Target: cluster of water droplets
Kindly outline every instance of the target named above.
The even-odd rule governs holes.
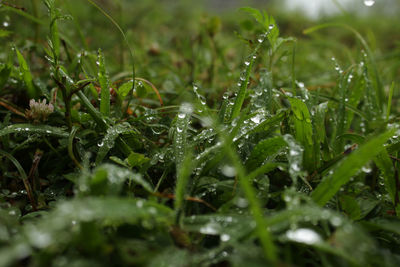
[[[121,134],[127,131],[129,131],[129,127],[130,127],[129,123],[125,122],[112,127],[111,127],[107,130],[106,134],[103,139],[98,142],[97,145],[100,148],[104,147],[108,149],[112,149],[113,148],[115,143],[115,139]]]
[[[201,113],[203,112],[204,108],[206,105],[207,104],[206,99],[204,96],[199,93],[199,86],[195,84],[193,84],[193,92],[195,93],[196,97],[199,101],[202,106],[198,109],[198,112]]]
[[[301,147],[291,135],[287,134],[283,136],[283,137],[287,144],[288,144],[289,152],[287,153],[287,157],[289,165],[289,173],[293,180],[293,183],[296,184],[297,182],[297,178],[299,177],[303,177],[304,175],[304,171],[302,171],[303,151],[304,151],[303,147]]]
[[[275,26],[274,24],[270,24],[268,28],[268,31],[267,32],[260,35],[259,36],[257,40],[259,43],[263,43],[266,39],[270,33],[274,28]]]
[[[222,215],[216,216],[211,216],[207,218],[200,216],[193,215],[187,219],[187,223],[195,225],[198,224],[202,224],[199,228],[199,232],[206,235],[219,235],[221,242],[227,242],[231,241],[234,234],[234,230],[237,225],[240,221],[234,217]]]
[[[252,131],[258,126],[265,121],[268,117],[268,112],[264,109],[261,108],[252,114],[250,118],[244,120],[241,124],[242,125],[238,125],[236,124],[240,121],[236,119],[232,121],[231,126],[233,126],[231,130],[232,132],[233,128],[239,126],[239,130],[237,134],[234,136],[233,141],[235,142],[243,138],[248,139]]]
[[[183,159],[185,154],[186,146],[186,134],[188,126],[190,122],[191,115],[193,112],[193,105],[187,102],[185,102],[181,104],[176,120],[175,125],[174,142],[174,146],[176,162],[178,163],[182,162]]]
[[[334,67],[336,71],[340,74],[344,73],[343,72],[342,68],[340,66],[335,57],[332,57],[331,59],[334,64]]]

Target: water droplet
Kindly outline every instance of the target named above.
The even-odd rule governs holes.
[[[335,216],[333,217],[332,217],[330,221],[333,226],[337,227],[341,225],[342,224],[342,220],[339,216]]]
[[[214,235],[218,234],[220,226],[218,224],[214,223],[209,223],[199,229],[200,233],[205,234]]]
[[[362,171],[365,173],[371,173],[372,172],[372,168],[370,168],[370,167],[366,165],[367,166],[363,166],[362,169]]]
[[[97,145],[100,147],[101,147],[105,144],[104,143],[103,141],[99,141]]]
[[[244,63],[247,67],[248,65],[249,67],[250,63],[249,61],[245,61]]]
[[[8,214],[13,216],[16,215],[16,211],[14,210],[10,210]]]
[[[364,5],[370,7],[374,5],[375,4],[375,0],[364,0]]]
[[[177,132],[179,133],[183,132],[183,128],[177,127]]]
[[[230,235],[226,234],[222,234],[220,237],[220,239],[222,242],[226,242],[230,240],[231,236],[230,238]]]
[[[257,114],[257,115],[251,118],[250,120],[253,122],[257,124],[260,123],[260,122],[262,119],[263,118],[261,114]]]
[[[183,119],[186,117],[186,114],[182,113],[179,113],[178,116],[178,118]]]
[[[136,203],[136,205],[138,208],[142,208],[143,206],[143,201],[142,200],[138,200]]]
[[[273,29],[275,25],[274,24],[270,24],[268,28],[270,29],[268,30],[272,30]]]
[[[9,22],[5,21],[4,20],[3,25],[4,27],[8,27],[10,25]]]
[[[315,244],[321,242],[322,240],[319,234],[316,232],[310,229],[304,228],[300,228],[295,230],[290,230],[286,232],[286,237],[290,240],[301,243],[308,244]]]
[[[236,169],[232,166],[228,165],[224,165],[221,169],[221,171],[225,176],[230,177],[234,177],[236,174]]]
[[[296,163],[294,163],[290,165],[290,167],[293,171],[297,172],[300,171],[300,166]]]
[[[247,199],[243,198],[239,198],[237,199],[235,204],[239,207],[241,208],[245,208],[247,207],[249,203],[248,203]]]

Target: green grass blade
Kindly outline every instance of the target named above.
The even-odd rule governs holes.
[[[389,92],[389,94],[387,108],[386,120],[388,121],[389,119],[390,114],[391,110],[392,99],[394,90],[395,84],[396,83],[392,82]]]
[[[9,5],[2,5],[0,9],[0,10],[4,10],[13,12],[37,24],[44,25],[45,23],[44,21],[39,19],[24,11],[19,8],[13,7]]]
[[[15,49],[17,56],[19,64],[19,69],[22,76],[22,78],[25,84],[27,89],[28,95],[30,98],[34,98],[38,96],[38,93],[36,88],[34,85],[32,75],[30,71],[29,67],[26,61],[23,56],[18,49]]]
[[[91,103],[90,101],[82,91],[79,91],[76,93],[81,100],[82,105],[87,109],[87,111],[97,124],[100,128],[102,131],[106,131],[108,128],[109,127],[102,115]]]
[[[101,89],[100,108],[100,112],[105,116],[109,116],[110,112],[110,98],[109,81],[109,77],[107,71],[106,72],[105,61],[104,56],[101,50],[102,49],[99,49],[98,54],[98,58],[97,62],[98,66],[98,78],[100,85]]]
[[[346,183],[366,164],[386,148],[383,146],[389,138],[394,134],[395,130],[390,130],[373,138],[365,143],[361,147],[339,162],[337,166],[333,169],[333,174],[323,179],[311,195],[313,200],[317,203],[322,206],[326,204],[339,190]]]
[[[180,108],[180,110],[176,118],[176,123],[175,121],[176,126],[174,130],[174,139],[173,143],[175,155],[175,160],[177,171],[179,174],[180,166],[183,161],[187,151],[188,146],[187,141],[187,132],[191,116],[193,109],[192,105],[188,103],[183,103]]]
[[[224,138],[224,149],[227,155],[232,162],[235,168],[240,185],[243,190],[246,197],[249,202],[249,207],[253,217],[256,224],[256,232],[259,239],[263,248],[264,254],[266,258],[272,262],[275,262],[277,259],[277,255],[276,248],[273,241],[271,234],[268,229],[267,225],[264,218],[263,211],[260,204],[258,200],[254,189],[252,185],[252,180],[247,176],[238,156],[229,143],[227,143],[228,139]]]
[[[96,158],[96,165],[99,165],[104,158],[110,150],[114,147],[116,139],[120,136],[119,135],[125,132],[129,132],[132,130],[129,130],[128,126],[123,124],[118,124],[118,125],[108,128],[106,133],[103,139],[99,142],[98,147],[99,145],[99,150],[97,155]]]
[[[14,165],[18,171],[21,177],[21,179],[26,180],[27,180],[27,176],[25,171],[21,165],[16,158],[7,152],[2,150],[0,150],[0,155],[5,157],[9,159]]]
[[[299,99],[293,98],[289,98],[290,103],[292,112],[290,118],[293,124],[294,128],[294,135],[297,141],[302,145],[304,149],[303,158],[303,165],[307,170],[312,171],[314,167],[313,135],[313,131],[312,127],[310,114],[306,104]]]
[[[0,88],[3,88],[4,86],[7,82],[11,74],[13,67],[13,53],[9,51],[8,56],[9,54],[7,62],[0,71]]]
[[[0,137],[9,134],[35,134],[46,135],[64,138],[68,138],[69,137],[69,133],[62,128],[45,125],[20,124],[15,124],[8,126],[0,130]]]
[[[380,108],[382,108],[384,101],[384,90],[379,78],[378,70],[377,69],[377,65],[373,56],[373,54],[368,44],[361,34],[358,31],[351,27],[345,24],[337,23],[323,23],[325,24],[318,25],[304,30],[303,33],[305,34],[309,34],[315,31],[326,28],[333,27],[340,27],[348,30],[352,32],[360,42],[363,47],[364,48],[371,63],[373,70],[374,89],[375,89],[377,96],[377,103]]]
[[[246,163],[246,168],[249,170],[253,170],[258,167],[267,159],[277,153],[284,147],[286,146],[286,143],[281,136],[277,136],[277,137],[270,138],[260,141],[254,148],[249,158]]]
[[[46,0],[44,1],[48,9],[50,17],[50,47],[53,54],[53,57],[56,64],[58,64],[58,62],[60,55],[60,42],[57,19],[58,20],[59,19],[59,15],[55,5],[56,5],[56,0]]]
[[[235,119],[239,114],[246,96],[246,91],[248,87],[249,80],[251,72],[255,59],[252,57],[250,57],[250,61],[246,61],[245,63],[246,67],[245,74],[243,78],[241,76],[241,80],[240,85],[239,91],[236,97],[234,105],[232,109],[231,118],[231,120]]]
[[[132,69],[132,80],[135,81],[136,77],[135,65],[134,54],[133,50],[124,32],[117,22],[98,5],[93,1],[91,0],[87,0],[87,1],[102,13],[107,19],[111,21],[111,22],[118,30],[121,34],[125,43],[128,48],[129,54],[131,59]],[[133,92],[135,88],[135,83],[132,83],[132,87],[131,91]],[[127,108],[129,105],[130,100],[129,98]]]
[[[391,158],[386,149],[381,152],[381,153],[377,155],[374,161],[381,172],[384,180],[384,185],[386,190],[389,194],[390,198],[394,204],[396,204],[398,200],[399,196],[396,196],[396,183],[395,172]]]
[[[270,232],[265,221],[263,211],[260,203],[258,199],[255,191],[252,185],[252,179],[250,180],[251,175],[246,175],[245,169],[241,163],[241,161],[238,155],[234,150],[232,146],[232,142],[231,138],[227,136],[224,132],[220,132],[220,136],[223,150],[225,151],[226,155],[232,163],[236,173],[240,185],[249,203],[249,208],[252,214],[254,220],[256,224],[256,233],[259,239],[263,249],[264,254],[266,259],[272,262],[276,262],[277,258],[277,251]],[[216,118],[213,122],[217,122]],[[214,128],[218,128],[216,124]]]
[[[177,173],[177,178],[175,190],[175,198],[174,207],[177,214],[178,217],[181,211],[182,211],[184,198],[185,198],[186,189],[194,166],[193,165],[192,154],[193,153],[189,152],[184,156],[183,162],[181,163]],[[177,217],[178,222],[179,222],[179,218]]]

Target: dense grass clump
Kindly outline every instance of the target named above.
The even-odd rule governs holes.
[[[271,9],[270,14],[248,7],[216,17],[186,1],[163,4],[158,1],[80,1],[32,0],[0,3],[1,26],[0,34],[0,266],[400,266],[399,148],[400,140],[398,97],[400,45],[393,36],[400,36],[396,18],[379,16],[351,17],[347,14],[319,21],[312,21]]]

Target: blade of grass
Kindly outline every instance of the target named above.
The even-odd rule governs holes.
[[[25,133],[32,134],[49,135],[57,137],[66,138],[70,135],[62,128],[49,126],[47,125],[42,125],[20,124],[14,124],[9,126],[8,126],[0,130],[0,137],[5,135],[8,134],[14,134]]]
[[[394,134],[395,130],[392,129],[369,140],[358,149],[345,158],[340,161],[333,171],[333,174],[323,179],[311,195],[313,200],[317,203],[322,206],[326,204],[339,190],[342,186],[348,182],[360,169],[377,155],[385,149],[384,145],[390,137]]]
[[[396,185],[395,172],[392,161],[386,149],[381,152],[381,153],[377,155],[374,161],[381,172],[384,180],[385,189],[389,194],[390,198],[394,204],[398,203],[398,198],[400,197],[396,195],[397,190],[396,189]]]
[[[36,203],[33,192],[32,188],[29,182],[28,177],[26,174],[26,173],[21,165],[16,158],[7,152],[2,150],[0,150],[0,156],[3,156],[9,159],[14,165],[17,169],[24,184],[25,188],[27,192],[28,197],[34,210],[36,210]]]
[[[386,121],[390,120],[389,119],[390,114],[391,110],[392,98],[394,90],[395,85],[394,81],[393,81],[390,88],[389,93],[387,108]]]
[[[305,34],[309,34],[315,31],[326,28],[333,27],[340,27],[348,30],[352,32],[360,42],[363,47],[364,48],[371,63],[373,69],[374,79],[374,88],[376,92],[377,96],[377,103],[380,108],[382,108],[384,100],[384,90],[381,84],[378,73],[377,68],[377,66],[371,50],[367,42],[366,41],[358,31],[351,27],[345,24],[337,23],[324,23],[304,30],[303,33]]]
[[[38,91],[34,85],[32,75],[30,71],[29,67],[26,61],[20,51],[16,48],[15,49],[19,64],[19,68],[20,72],[22,75],[23,80],[27,88],[28,95],[30,98],[34,98],[38,96]]]
[[[108,73],[107,73],[105,65],[105,61],[104,56],[100,48],[98,51],[98,57],[97,61],[98,67],[98,78],[100,85],[101,89],[100,98],[100,112],[105,116],[109,116],[110,112],[110,99],[109,80]]]
[[[124,32],[117,22],[106,12],[98,5],[93,1],[91,0],[85,0],[88,2],[101,12],[107,19],[111,21],[111,22],[118,30],[121,34],[125,43],[128,48],[129,54],[131,59],[132,69],[132,80],[134,81],[136,77],[135,66],[134,53],[132,48]],[[132,97],[132,94],[129,95],[128,103],[126,107],[127,110]],[[131,91],[132,93],[135,89],[135,83],[132,83],[132,87]],[[122,113],[126,115],[126,112]]]
[[[77,131],[79,128],[75,126],[73,126],[71,132],[69,136],[68,145],[68,153],[71,159],[78,168],[82,170],[83,168],[83,167],[76,158],[74,152],[73,148],[74,146],[74,142],[73,142]]]
[[[184,155],[184,159],[180,165],[180,167],[177,171],[177,179],[175,189],[175,199],[174,206],[176,214],[176,223],[179,224],[181,216],[183,212],[183,202],[185,199],[185,195],[187,186],[194,166],[192,158],[192,154],[190,151]]]
[[[266,259],[276,264],[277,258],[277,253],[276,248],[271,235],[269,231],[266,223],[261,205],[258,199],[255,191],[252,185],[252,179],[248,178],[253,176],[246,175],[245,169],[241,163],[241,161],[237,153],[234,151],[232,143],[232,137],[231,137],[224,133],[224,131],[219,131],[219,136],[221,139],[222,148],[225,153],[232,163],[235,169],[240,185],[244,192],[245,196],[249,202],[249,207],[256,225],[256,232],[262,246],[264,254]],[[218,118],[214,118],[213,123],[215,124],[213,128],[218,129]]]
[[[307,170],[311,171],[315,168],[314,164],[313,137],[313,131],[312,127],[310,114],[306,104],[299,99],[293,98],[289,98],[292,113],[290,117],[292,122],[294,126],[295,136],[296,140],[300,142],[304,149],[303,158],[303,165]]]

